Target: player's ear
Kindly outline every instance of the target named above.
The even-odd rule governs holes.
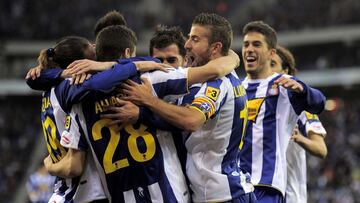
[[[127,58],[128,58],[132,57],[132,53],[130,48],[126,48],[124,53],[124,57]]]
[[[223,46],[221,42],[215,42],[211,45],[212,53],[212,54],[221,53],[222,47]]]

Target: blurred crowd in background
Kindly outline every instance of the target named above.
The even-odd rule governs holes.
[[[87,37],[93,40],[93,27],[97,19],[110,10],[119,10],[125,17],[129,26],[141,37],[141,33],[152,32],[156,24],[175,25],[181,26],[186,36],[193,18],[200,12],[215,12],[227,18],[232,23],[235,34],[239,35],[243,25],[252,20],[262,20],[271,25],[279,32],[315,29],[334,26],[355,25],[360,24],[360,0],[334,0],[330,1],[292,0],[283,1],[277,0],[260,0],[256,1],[246,0],[185,0],[181,1],[173,0],[156,0],[152,1],[138,0],[127,1],[123,0],[77,0],[49,1],[4,0],[0,2],[0,41],[18,40],[54,40],[66,35],[78,35]],[[335,97],[335,108],[326,110],[320,117],[327,132],[326,142],[328,147],[328,157],[323,160],[308,155],[308,182],[309,202],[326,203],[340,202],[345,203],[351,203],[360,202],[360,97],[347,98]],[[10,202],[19,184],[28,176],[27,171],[31,155],[39,139],[43,139],[40,121],[40,100],[38,96],[10,96],[2,95],[0,101],[0,201]],[[360,42],[348,44],[339,42],[304,47],[300,46],[291,49],[296,57],[299,70],[338,68],[360,65]],[[21,67],[19,75],[25,75],[25,67]],[[148,7],[152,2],[156,2],[156,6]],[[346,96],[346,88],[344,88],[342,94]],[[0,53],[0,61],[9,59],[2,58]],[[0,78],[7,78],[3,74]],[[0,42],[0,48],[4,45]]]

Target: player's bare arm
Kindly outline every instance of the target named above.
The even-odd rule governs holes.
[[[188,68],[188,81],[189,85],[191,85],[197,83],[201,83],[205,82],[209,80],[212,80],[220,78],[230,73],[236,68],[238,67],[240,63],[240,59],[239,57],[234,51],[230,50],[228,55],[217,58],[210,61],[206,64],[202,66],[196,67]]]
[[[190,106],[185,107],[173,105],[166,102],[154,96],[151,91],[151,85],[147,79],[142,78],[144,84],[138,84],[132,81],[128,81],[128,84],[123,85],[123,92],[129,96],[124,97],[129,100],[138,105],[142,105],[147,107],[155,113],[162,117],[169,122],[178,127],[187,131],[193,132],[200,128],[206,120],[204,114],[194,108],[188,107]]]
[[[324,136],[320,134],[314,133],[313,131],[309,131],[308,133],[308,137],[303,136],[298,130],[299,129],[294,129],[294,131],[291,139],[295,141],[297,143],[307,151],[311,154],[320,158],[325,158],[327,155],[327,148],[325,143]]]
[[[59,162],[53,163],[50,156],[47,156],[44,160],[44,164],[49,173],[54,176],[57,176],[65,178],[71,178],[76,177],[81,175],[83,171],[83,167],[85,163],[86,153],[85,151],[77,150],[73,149],[69,149],[66,155]]]

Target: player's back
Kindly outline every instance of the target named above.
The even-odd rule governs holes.
[[[45,140],[49,154],[53,162],[55,163],[59,161],[66,155],[67,149],[60,145],[61,136],[60,132],[64,131],[65,127],[66,114],[61,108],[54,92],[54,87],[52,89],[43,93],[42,100],[41,118],[42,124]],[[67,179],[69,180],[60,177],[56,177],[54,188],[54,193],[52,198],[61,198],[68,201],[71,201],[76,191],[80,178]]]
[[[55,86],[50,90],[43,93],[41,117],[47,149],[54,163],[58,162],[66,155],[67,149],[60,144],[61,134],[69,125],[70,119],[64,111],[59,102],[58,97],[55,92]],[[91,201],[97,199],[103,199],[105,198],[98,175],[92,166],[91,160],[87,158],[85,169],[81,176],[73,178],[66,178],[56,177],[54,188],[54,193],[50,200],[53,200],[59,202],[70,202],[75,201],[81,203]],[[87,185],[92,185],[92,187],[97,188],[97,192],[87,191],[81,188],[86,188]]]
[[[226,201],[237,198],[246,193],[252,192],[253,188],[249,178],[242,172],[238,164],[239,153],[239,149],[246,121],[247,110],[246,105],[246,94],[237,75],[234,72],[217,80],[208,82],[203,84],[192,103],[192,106],[209,115],[208,119],[200,129],[192,133],[187,139],[185,144],[188,152],[187,165],[187,174],[191,183],[191,187],[194,192],[193,201],[197,202],[220,201]]]
[[[157,131],[154,127],[145,125],[141,123],[126,126],[118,132],[115,131],[113,126],[107,126],[109,119],[101,118],[101,114],[106,112],[106,107],[116,104],[116,97],[122,97],[121,93],[116,89],[109,94],[98,92],[91,92],[82,103],[73,106],[73,111],[78,117],[78,121],[81,127],[84,131],[96,160],[98,168],[101,173],[102,180],[109,195],[112,202],[189,202],[189,196],[184,177],[181,171],[180,161],[170,159],[176,152],[171,135],[166,138],[158,137]],[[153,77],[152,83],[155,91],[163,92],[161,86],[165,84],[161,82],[155,84]],[[181,86],[186,85],[186,80],[181,79]],[[135,81],[140,81],[139,77],[135,77]],[[169,147],[172,143],[173,147]]]

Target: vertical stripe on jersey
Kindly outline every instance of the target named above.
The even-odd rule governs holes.
[[[162,192],[158,183],[154,183],[154,184],[148,186],[149,191],[151,198],[152,202],[157,202],[161,203],[164,202]],[[173,201],[176,202],[176,199]]]
[[[240,164],[240,168],[248,172],[252,174],[252,165],[253,159],[252,161],[253,153],[252,144],[244,144],[244,145],[241,151],[240,160],[241,158]],[[253,143],[253,122],[248,120],[247,124],[247,128],[244,139],[244,143]],[[248,100],[251,100],[255,98],[256,94],[257,87],[258,87],[260,83],[250,83],[246,89],[246,92]]]
[[[242,136],[244,121],[240,117],[240,113],[243,108],[245,108],[246,99],[246,95],[239,97],[235,97],[235,91],[229,91],[226,96],[220,104],[220,108],[226,101],[232,104],[233,108],[233,120],[231,126],[231,133],[227,149],[227,153],[224,156],[222,164],[222,173],[227,174],[231,196],[236,198],[244,193],[241,186],[240,169],[238,166],[238,161],[239,147]],[[227,76],[233,88],[241,85],[241,81],[236,77],[231,74]]]
[[[277,104],[279,93],[273,96],[269,95],[269,91],[272,87],[273,83],[273,80],[278,79],[275,77],[272,81],[268,83],[268,85],[265,106],[265,113],[262,125],[263,125],[263,166],[261,178],[259,184],[272,182],[274,174],[275,168],[276,157],[277,147],[277,140],[276,131],[277,133],[276,124],[276,114]]]
[[[123,191],[124,201],[125,202],[136,202],[135,198],[135,194],[134,194],[133,190],[129,190],[124,192]]]

